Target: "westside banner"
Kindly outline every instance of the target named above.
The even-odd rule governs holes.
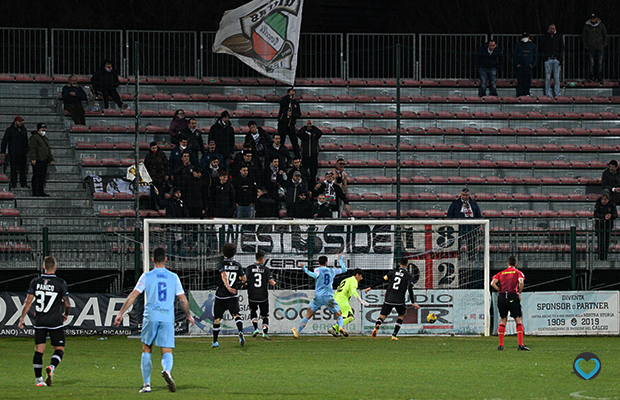
[[[262,74],[290,85],[294,85],[297,63],[298,45],[300,32],[303,4],[303,0],[254,0],[236,9],[225,11],[213,44],[213,52],[233,55],[252,68]]]
[[[529,335],[617,335],[619,331],[619,291],[600,291],[598,292],[553,292],[523,293],[522,298],[523,315],[525,333]]]
[[[402,334],[446,333],[469,334],[480,334],[484,332],[484,296],[482,290],[420,290],[414,292],[415,302],[422,307],[418,310],[408,307],[401,330]],[[290,291],[286,290],[269,291],[270,313],[269,328],[271,333],[288,335],[293,327],[298,327],[314,294],[313,290]],[[369,307],[362,307],[358,301],[352,298],[350,302],[356,319],[344,328],[349,332],[355,334],[370,334],[379,315],[384,298],[384,290],[373,290],[359,296],[370,303]],[[214,293],[210,291],[189,291],[190,308],[197,325],[189,327],[189,333],[195,335],[212,335]],[[321,308],[308,323],[302,334],[306,335],[327,334],[327,329],[335,323],[333,315],[328,309]],[[244,324],[244,332],[253,331],[246,293],[243,289],[240,293],[240,309]],[[226,312],[220,326],[222,334],[234,335],[237,331],[234,321]],[[381,334],[391,334],[396,320],[396,315],[392,313],[382,326]],[[435,324],[427,324],[426,317],[431,311],[439,317]]]
[[[79,336],[98,335],[103,336],[126,335],[135,335],[141,332],[143,308],[143,295],[139,296],[119,327],[115,327],[113,323],[126,298],[122,296],[105,294],[90,294],[70,293],[69,298],[72,309],[65,324],[65,334],[69,336]],[[24,330],[19,330],[18,325],[22,308],[27,296],[26,293],[1,292],[0,297],[0,336],[34,336],[34,328],[32,327],[34,319],[34,308],[33,306],[24,321]],[[184,313],[177,303],[175,329],[176,334],[187,332],[187,325]]]

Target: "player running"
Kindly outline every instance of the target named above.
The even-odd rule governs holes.
[[[417,310],[421,307],[414,302],[413,286],[414,282],[413,277],[407,269],[408,265],[408,259],[403,257],[399,261],[398,269],[390,271],[384,276],[383,280],[389,282],[384,299],[384,303],[381,309],[379,318],[377,319],[375,327],[371,334],[372,338],[375,338],[380,327],[393,308],[397,310],[398,316],[391,339],[392,340],[398,340],[397,336],[402,324],[406,312],[405,297],[407,290],[413,307]],[[366,294],[371,288],[371,287],[365,289]]]
[[[343,319],[338,304],[335,302],[333,292],[333,282],[336,275],[347,272],[347,268],[340,254],[338,255],[338,261],[341,268],[333,268],[327,267],[328,258],[325,256],[318,257],[319,267],[315,268],[314,272],[310,272],[305,265],[303,271],[316,280],[315,287],[315,295],[309,305],[305,316],[301,322],[299,328],[292,328],[292,332],[295,338],[298,338],[300,333],[305,327],[310,319],[320,307],[324,306],[332,312],[337,319],[339,330],[344,336]]]
[[[491,286],[499,292],[498,299],[498,306],[500,318],[500,324],[498,329],[499,343],[498,350],[502,351],[504,348],[503,344],[508,314],[508,311],[515,320],[518,340],[518,350],[523,351],[530,351],[530,349],[523,344],[524,331],[522,321],[521,294],[523,290],[524,282],[524,274],[516,268],[517,262],[514,256],[508,257],[508,268],[496,274],[492,279]]]
[[[248,266],[246,270],[248,298],[250,313],[254,330],[252,336],[255,337],[260,333],[258,326],[258,314],[257,312],[260,308],[260,314],[262,318],[262,337],[270,341],[268,334],[269,326],[269,307],[268,284],[275,286],[276,283],[272,276],[269,268],[264,265],[265,261],[265,253],[259,250],[256,254],[256,263]]]
[[[24,320],[36,297],[34,326],[35,332],[35,350],[33,360],[33,365],[35,376],[35,386],[52,386],[53,374],[63,357],[65,344],[65,335],[63,323],[67,318],[71,309],[68,296],[67,282],[55,275],[57,267],[54,256],[47,256],[44,260],[44,273],[31,281],[18,325],[20,329],[24,329]],[[50,365],[46,367],[46,379],[44,383],[42,375],[43,354],[46,346],[46,339],[49,334],[51,345],[55,348],[51,360]]]
[[[237,248],[235,243],[226,243],[223,247],[223,251],[225,259],[218,264],[218,268],[221,280],[216,289],[215,298],[213,309],[214,318],[213,329],[213,341],[212,348],[219,347],[218,339],[220,331],[220,323],[227,309],[235,321],[238,331],[240,345],[244,348],[245,342],[245,338],[243,332],[243,323],[240,312],[238,289],[246,282],[246,276],[241,264],[233,259],[236,253]]]
[[[353,321],[354,319],[353,311],[350,304],[350,299],[353,295],[360,303],[360,304],[367,307],[370,304],[360,298],[357,291],[358,284],[363,278],[363,273],[361,269],[357,268],[352,271],[352,276],[341,281],[334,295],[334,299],[339,306],[344,319],[343,322],[343,327]],[[338,324],[336,324],[328,329],[328,333],[332,334],[334,337],[338,337],[339,331],[346,337],[348,337],[348,333],[344,329],[340,330]]]
[[[141,363],[141,368],[143,379],[143,386],[139,392],[144,393],[152,392],[150,383],[152,364],[151,359],[153,344],[161,348],[162,359],[161,364],[163,368],[162,375],[170,392],[176,392],[176,386],[171,376],[171,370],[173,366],[173,357],[172,350],[175,346],[174,327],[175,322],[174,309],[174,299],[178,297],[188,321],[193,325],[194,320],[190,313],[189,304],[179,278],[177,274],[166,269],[164,264],[167,260],[165,249],[158,246],[153,252],[154,269],[142,274],[139,279],[134,289],[127,298],[114,321],[115,326],[119,326],[123,321],[123,315],[141,293],[145,292],[145,299],[141,337],[143,348]]]

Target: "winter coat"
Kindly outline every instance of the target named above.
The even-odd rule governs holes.
[[[209,131],[208,141],[214,140],[216,145],[216,151],[222,155],[225,160],[231,156],[235,146],[235,142],[234,129],[230,123],[222,124],[222,120],[221,118],[213,125],[212,125]]]
[[[103,89],[114,89],[120,85],[117,70],[113,69],[109,72],[106,71],[105,68],[102,67],[96,71],[91,78],[91,82],[95,91],[100,91]]]
[[[495,48],[491,54],[489,54],[488,49],[488,43],[479,48],[475,56],[475,68],[491,68],[500,69],[504,65],[505,57],[503,53],[499,47],[495,47]]]
[[[514,46],[513,53],[513,63],[516,68],[518,65],[525,66],[531,66],[533,69],[536,65],[538,57],[538,51],[537,46],[531,41],[526,42],[520,41]]]
[[[585,47],[587,51],[601,51],[607,46],[608,42],[607,31],[605,25],[599,21],[593,25],[589,19],[585,24],[582,35],[582,40]]]
[[[40,135],[37,131],[33,131],[29,143],[30,150],[29,153],[30,159],[43,162],[50,162],[54,161],[49,144],[49,137]]]
[[[161,183],[165,181],[165,176],[169,176],[170,172],[170,168],[169,161],[165,153],[162,149],[158,148],[157,152],[153,153],[149,151],[144,160],[144,164],[152,179],[154,183]]]
[[[29,152],[29,142],[27,129],[23,126],[19,129],[14,123],[6,129],[1,145],[1,149],[0,153],[5,154],[8,146],[8,154],[15,156],[26,156]]]

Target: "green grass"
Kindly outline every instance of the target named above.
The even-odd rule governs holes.
[[[141,395],[137,393],[141,385],[140,359],[141,345],[139,341],[116,336],[100,342],[96,337],[78,338],[68,337],[65,358],[57,370],[53,387],[35,387],[31,360],[34,346],[33,339],[1,338],[2,369],[0,375],[1,399],[61,398],[80,397],[87,399],[165,398],[236,400],[284,399],[351,400],[390,399],[536,399],[599,398],[620,399],[620,339],[616,337],[527,337],[525,342],[533,351],[520,353],[516,349],[516,337],[507,337],[504,352],[497,351],[497,338],[467,337],[401,337],[399,341],[390,341],[389,336],[336,338],[303,336],[299,339],[275,336],[272,341],[248,337],[245,349],[240,347],[236,338],[221,338],[219,349],[210,349],[211,338],[177,339],[172,373],[177,385],[177,393],[168,393],[160,373],[160,356],[156,347],[153,358],[152,393]],[[588,381],[577,378],[572,372],[572,363],[578,353],[594,352],[601,360],[602,369],[597,377]],[[49,343],[43,360],[46,366],[52,353]]]

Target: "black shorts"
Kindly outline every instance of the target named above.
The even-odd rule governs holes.
[[[406,312],[406,305],[404,304],[396,305],[384,303],[381,309],[381,310],[380,314],[386,316],[390,314],[393,308],[395,308],[399,316],[400,315],[404,315]]]
[[[522,317],[522,311],[520,302],[518,294],[512,294],[500,293],[498,296],[498,307],[500,318],[507,318],[509,311],[512,318]]]
[[[251,311],[255,311],[259,309],[261,309],[259,313],[261,317],[268,317],[269,315],[269,301],[267,300],[260,302],[256,302],[249,300],[249,307]]]
[[[239,298],[237,297],[232,298],[224,299],[220,299],[216,298],[214,304],[213,309],[214,319],[222,319],[226,310],[230,312],[231,316],[240,315]]]
[[[42,344],[46,344],[46,339],[49,333],[50,341],[51,345],[56,347],[60,346],[65,347],[65,335],[64,328],[53,329],[43,328],[35,328],[35,345]]]

